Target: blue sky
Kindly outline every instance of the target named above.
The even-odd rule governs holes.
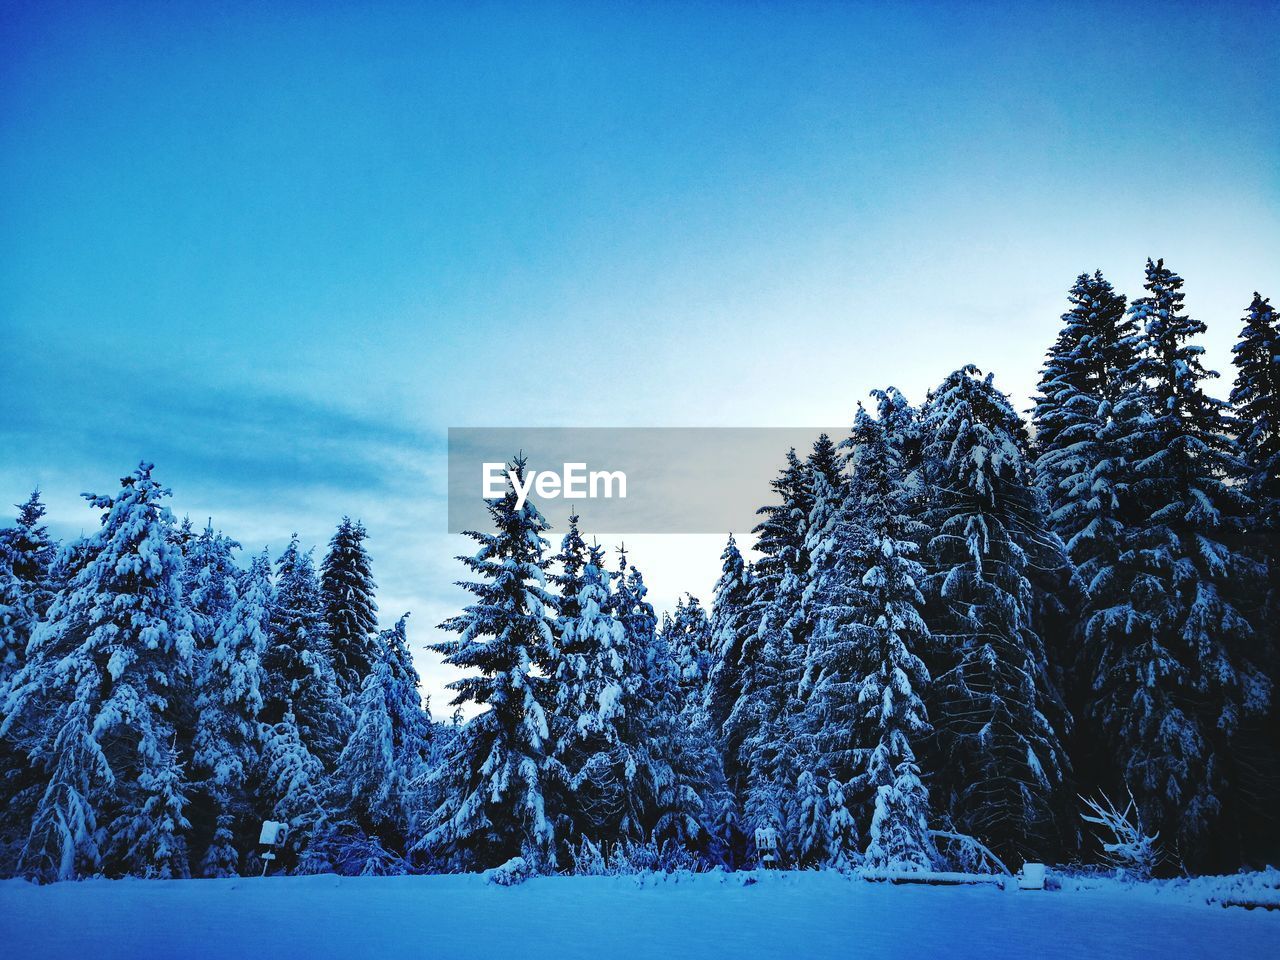
[[[411,608],[417,646],[453,608],[458,542],[444,535],[443,443],[447,426],[712,425],[777,426],[842,422],[869,389],[892,382],[916,397],[958,364],[977,362],[1023,403],[1076,273],[1099,268],[1132,295],[1147,256],[1161,256],[1186,277],[1189,309],[1209,324],[1209,362],[1228,374],[1229,348],[1253,289],[1280,298],[1280,4],[466,4],[6,3],[0,12],[0,503],[42,485],[56,530],[68,536],[97,522],[75,494],[107,490],[143,455],[175,490],[175,510],[224,527],[250,547],[280,547],[292,531],[321,544],[343,512],[365,518],[387,618]],[[717,538],[631,540],[661,605],[687,587],[705,594],[716,573]],[[439,712],[442,672],[425,653],[419,658]]]

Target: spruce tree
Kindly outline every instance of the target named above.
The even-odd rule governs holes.
[[[656,621],[641,571],[629,564],[622,549],[611,606],[624,631],[629,660],[627,672],[641,680],[633,690],[628,712],[637,765],[634,787],[643,824],[642,836],[659,846],[673,844],[680,848],[700,851],[710,862],[719,862],[724,845],[718,826],[728,827],[733,815],[724,809],[727,791],[697,682],[682,687],[677,660],[667,640],[675,634],[674,620],[666,630],[655,630]],[[692,622],[701,623],[696,613]]]
[[[1233,349],[1236,377],[1230,397],[1237,424],[1245,488],[1254,504],[1249,526],[1250,540],[1268,572],[1266,596],[1260,598],[1257,620],[1271,625],[1270,657],[1273,661],[1280,652],[1280,636],[1275,625],[1280,618],[1280,600],[1274,588],[1280,566],[1280,454],[1280,323],[1270,302],[1255,293],[1245,318],[1239,341]]]
[[[170,494],[151,475],[152,465],[144,462],[124,480],[115,496],[86,496],[92,505],[104,511],[101,528],[84,543],[75,572],[30,637],[29,659],[10,684],[3,728],[32,731],[29,753],[45,780],[22,856],[23,870],[42,877],[66,879],[102,872],[163,877],[187,876],[187,787],[175,748],[175,692],[187,683],[194,654],[191,617],[182,600],[180,554],[170,541],[174,518],[161,501]]]
[[[328,825],[328,812],[325,807],[326,778],[323,764],[307,746],[291,704],[285,701],[283,714],[277,722],[260,724],[259,736],[263,745],[258,787],[271,819],[288,826],[288,841],[283,853],[286,859],[277,865],[288,868],[314,839],[323,835]]]
[[[535,872],[553,869],[556,863],[555,810],[547,810],[546,795],[550,731],[548,716],[554,697],[547,675],[554,628],[554,602],[546,587],[546,522],[531,500],[518,508],[514,487],[503,498],[487,501],[496,532],[468,532],[481,545],[476,555],[459,558],[478,579],[461,584],[476,599],[462,613],[441,625],[460,637],[432,645],[448,664],[470,672],[452,685],[455,705],[473,704],[481,711],[461,727],[454,749],[440,773],[449,786],[444,801],[428,820],[427,833],[417,844],[457,868],[493,867],[520,855]],[[523,482],[526,460],[518,456],[508,470]]]
[[[858,782],[874,790],[874,813],[870,822],[867,864],[874,869],[922,870],[931,868],[936,857],[928,830],[929,796],[921,780],[914,747],[930,729],[920,695],[929,685],[929,674],[919,656],[930,635],[921,615],[925,600],[918,587],[925,570],[915,558],[921,525],[911,519],[898,453],[880,423],[859,408],[854,428],[854,493],[869,564],[861,579],[863,606],[859,634],[865,672],[858,687],[864,727],[872,733],[865,774]]]
[[[582,574],[587,562],[588,548],[579,528],[580,516],[574,511],[568,519],[568,528],[562,540],[560,552],[551,559],[560,571],[549,578],[558,589],[558,630],[562,623],[572,621],[578,614],[578,596],[583,584]]]
[[[359,695],[363,683],[380,653],[376,640],[377,624],[377,607],[374,597],[376,586],[372,577],[370,558],[364,546],[367,533],[362,523],[343,517],[333,537],[321,567],[321,584],[328,637],[339,694],[348,704]]]
[[[910,502],[915,505],[924,498],[926,479],[923,474],[926,438],[921,419],[921,411],[914,407],[896,387],[890,386],[882,390],[872,390],[871,395],[876,401],[877,418],[886,432],[888,438],[899,455],[904,485]]]
[[[956,826],[1000,850],[1043,857],[1057,848],[1068,828],[1061,806],[1067,763],[1057,729],[1064,719],[1060,698],[1052,683],[1028,570],[1037,549],[1048,540],[1040,502],[1026,458],[1027,440],[1023,424],[991,378],[969,365],[951,374],[930,398],[923,417],[929,443],[925,458],[931,497],[924,520],[932,532],[926,550],[929,574],[925,581],[929,625],[933,638],[928,659],[934,681],[930,709],[938,732],[938,801]]]
[[[1063,326],[1043,365],[1033,412],[1037,458],[1037,479],[1053,514],[1070,495],[1063,485],[1075,466],[1070,456],[1046,456],[1074,449],[1083,438],[1077,428],[1082,421],[1093,422],[1098,404],[1106,402],[1113,406],[1125,391],[1136,352],[1139,332],[1132,318],[1126,315],[1126,301],[1099,272],[1079,275],[1068,294],[1070,309],[1061,316]]]
[[[866,859],[870,867],[893,870],[926,870],[936,858],[928,831],[929,797],[922,781],[914,747],[930,729],[921,695],[928,687],[930,677],[919,655],[930,636],[921,613],[925,602],[919,588],[925,572],[916,557],[922,525],[911,519],[899,455],[880,423],[859,408],[852,440],[853,492],[867,565],[859,581],[863,592],[853,641],[859,646],[858,704],[862,712],[860,727],[869,733],[864,742],[870,746],[864,774],[854,781],[875,793]]]
[[[426,773],[433,731],[419,691],[420,681],[406,642],[405,615],[391,628],[376,635],[377,658],[363,684],[356,706],[355,729],[338,762],[334,778],[340,792],[339,805],[364,836],[375,836],[392,850],[402,851],[418,816],[421,777]]]
[[[674,614],[664,626],[664,640],[672,655],[682,697],[689,700],[704,700],[715,659],[710,621],[698,598],[687,592],[677,603]]]
[[[932,860],[927,828],[928,798],[920,779],[913,742],[918,744],[929,729],[919,693],[927,688],[928,675],[918,655],[929,635],[920,613],[924,601],[917,586],[924,572],[915,558],[923,526],[913,519],[901,455],[884,424],[859,407],[852,436],[846,443],[851,468],[849,484],[816,549],[810,594],[815,624],[805,671],[806,705],[803,725],[805,765],[830,778],[830,795],[840,799],[838,806],[827,803],[832,816],[847,819],[846,797],[871,814],[871,846],[867,853],[875,867],[897,869],[925,869]],[[846,865],[857,857],[857,849],[828,841],[832,865]],[[827,828],[829,837],[844,836],[846,845],[857,836],[848,826]]]
[[[1257,632],[1250,653],[1268,676],[1272,690],[1269,716],[1256,715],[1245,720],[1237,749],[1237,790],[1248,818],[1239,828],[1246,838],[1251,833],[1273,849],[1280,845],[1280,827],[1272,814],[1280,797],[1280,699],[1274,688],[1280,680],[1280,534],[1280,323],[1270,302],[1255,292],[1237,344],[1233,347],[1236,376],[1230,399],[1234,409],[1244,488],[1253,502],[1244,535],[1245,546],[1258,563],[1257,577],[1245,583],[1240,591],[1243,611],[1251,620]]]
[[[233,553],[241,545],[220,532],[215,532],[210,521],[199,535],[189,537],[185,542],[184,557],[183,589],[193,618],[193,631],[199,652],[207,651],[212,645],[214,634],[236,600],[235,584],[241,573],[234,560]]]
[[[791,449],[785,466],[772,485],[779,502],[761,508],[758,513],[763,519],[754,530],[761,559],[754,566],[755,574],[739,664],[741,676],[740,691],[723,726],[726,772],[738,789],[746,834],[769,825],[778,829],[783,855],[789,857],[794,836],[788,825],[792,791],[798,774],[791,725],[798,702],[798,691],[804,651],[797,634],[802,627],[800,616],[808,563],[805,542],[807,522],[812,505],[812,473]]]
[[[711,666],[707,690],[709,718],[716,730],[722,726],[731,709],[741,682],[741,655],[746,632],[751,586],[751,571],[738,548],[734,537],[731,533],[721,554],[722,570],[714,589],[710,631]]]
[[[827,805],[828,795],[812,771],[806,769],[801,772],[796,782],[796,865],[801,868],[812,868],[822,866],[828,859],[831,819]]]
[[[573,843],[585,838],[596,844],[643,839],[646,818],[645,801],[651,799],[644,776],[648,762],[644,745],[645,731],[637,724],[649,718],[643,716],[642,675],[634,670],[636,661],[623,620],[614,614],[608,573],[602,569],[603,554],[592,548],[582,568],[577,596],[572,602],[573,616],[560,615],[557,646],[556,709],[561,729],[554,752],[569,787],[567,826],[561,841]]]
[[[320,584],[313,566],[312,551],[302,551],[296,534],[278,560],[267,648],[263,661],[268,680],[264,696],[263,721],[274,726],[291,710],[295,718],[298,735],[308,752],[330,771],[345,743],[351,724],[351,713],[340,694],[334,669]]]
[[[25,662],[26,648],[35,624],[45,616],[54,596],[51,572],[57,550],[42,520],[46,511],[37,488],[19,508],[15,526],[0,530],[0,692],[6,682]]]
[[[1215,375],[1201,364],[1202,349],[1192,341],[1205,327],[1183,312],[1182,280],[1159,261],[1147,263],[1146,295],[1134,302],[1130,313],[1143,332],[1142,352],[1133,372],[1141,389],[1116,411],[1113,447],[1122,453],[1127,472],[1121,490],[1122,554],[1109,574],[1109,605],[1095,611],[1088,628],[1096,664],[1089,715],[1115,762],[1115,777],[1132,790],[1146,829],[1160,832],[1170,857],[1197,866],[1214,862],[1215,828],[1231,798],[1232,767],[1242,719],[1266,711],[1270,686],[1246,655],[1253,645],[1252,627],[1233,602],[1234,581],[1247,578],[1252,567],[1233,545],[1249,505],[1245,494],[1228,480],[1239,470],[1222,403],[1206,394],[1200,384]]]
[[[231,876],[239,874],[243,855],[255,843],[256,811],[254,778],[262,758],[262,740],[258,718],[263,708],[263,689],[268,685],[263,660],[266,652],[272,594],[270,560],[265,550],[241,577],[230,609],[218,623],[209,650],[201,662],[195,704],[197,723],[193,746],[193,771],[208,802],[213,831],[202,857],[201,871],[204,876]]]
[[[175,715],[177,734],[176,746],[184,757],[194,756],[194,742],[201,721],[200,712],[201,685],[207,661],[215,642],[214,637],[236,600],[236,582],[241,573],[233,558],[233,552],[241,547],[238,543],[213,529],[210,520],[198,536],[193,532],[189,517],[185,519],[171,540],[183,553],[182,585],[185,600],[192,617],[195,654],[192,676],[195,684],[180,691],[179,707]],[[190,815],[195,827],[191,838],[195,851],[206,850],[210,846],[209,826],[221,834],[216,818],[223,815],[218,801],[207,789],[199,788],[193,794]],[[223,846],[221,863],[230,855],[230,847]],[[202,776],[192,769],[193,779]]]

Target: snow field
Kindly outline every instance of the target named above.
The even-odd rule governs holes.
[[[477,875],[356,878],[329,876],[174,881],[100,880],[39,886],[16,880],[0,882],[0,954],[9,960],[54,960],[234,957],[308,958],[338,957],[423,958],[513,957],[520,960],[659,957],[666,958],[883,957],[976,958],[1160,958],[1230,957],[1234,960],[1280,957],[1280,912],[1207,906],[1200,890],[1122,885],[1103,880],[1054,892],[1003,891],[992,887],[927,887],[864,882],[831,873],[537,878],[515,887],[500,887]]]

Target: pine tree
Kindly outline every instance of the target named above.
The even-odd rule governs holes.
[[[520,855],[535,872],[555,868],[555,811],[546,809],[547,756],[551,749],[548,713],[554,698],[546,674],[554,627],[554,602],[546,587],[546,522],[530,500],[518,508],[514,487],[502,498],[487,502],[496,533],[468,532],[481,545],[476,555],[458,558],[480,579],[461,584],[476,600],[441,627],[460,636],[432,646],[450,665],[473,672],[449,686],[456,691],[454,705],[475,704],[481,711],[460,729],[455,749],[440,774],[450,782],[446,798],[430,819],[419,848],[434,850],[445,861],[461,868],[492,867]],[[508,469],[523,481],[526,460],[518,456]]]
[[[833,778],[827,780],[827,800],[828,824],[826,830],[826,865],[832,869],[847,871],[858,865],[862,859],[859,849],[859,832],[847,802],[843,785]]]
[[[1267,681],[1243,655],[1253,643],[1252,627],[1232,602],[1233,580],[1247,577],[1251,565],[1232,545],[1249,502],[1227,479],[1238,471],[1222,403],[1205,394],[1200,384],[1215,375],[1201,365],[1202,348],[1191,342],[1205,327],[1182,312],[1182,280],[1159,261],[1147,263],[1147,295],[1135,301],[1130,313],[1143,332],[1142,352],[1133,372],[1141,390],[1116,408],[1113,448],[1122,453],[1127,473],[1119,486],[1122,551],[1115,567],[1105,570],[1106,601],[1092,615],[1087,631],[1096,664],[1089,715],[1116,767],[1115,777],[1132,790],[1146,827],[1161,832],[1168,852],[1185,863],[1202,865],[1213,861],[1212,840],[1229,792],[1234,748],[1242,719],[1265,711],[1270,693]]]
[[[215,532],[210,519],[200,534],[194,534],[189,517],[170,536],[170,541],[183,555],[182,586],[187,607],[192,616],[195,653],[192,676],[196,684],[175,692],[178,706],[174,717],[177,734],[175,746],[182,757],[194,757],[196,738],[201,721],[200,710],[201,684],[218,629],[236,601],[236,583],[241,573],[232,556],[241,545],[219,532]],[[209,852],[209,826],[219,835],[225,832],[218,823],[218,817],[225,816],[217,799],[201,785],[192,795],[189,814],[195,826],[191,839],[194,849]],[[205,859],[201,871],[228,869],[225,862],[234,852],[228,843],[221,850],[222,866],[214,867]],[[198,779],[202,773],[192,769],[192,777]]]
[[[1129,465],[1121,434],[1136,412],[1136,365],[1141,338],[1135,322],[1124,312],[1125,298],[1115,293],[1100,273],[1080,275],[1069,295],[1072,308],[1062,316],[1064,327],[1046,359],[1034,414],[1037,483],[1047,504],[1047,521],[1071,565],[1053,579],[1054,560],[1040,557],[1032,566],[1031,580],[1039,586],[1038,624],[1055,626],[1045,632],[1046,647],[1058,671],[1057,680],[1073,716],[1081,716],[1091,694],[1099,655],[1090,626],[1096,612],[1116,603],[1116,574],[1126,547],[1120,500],[1128,484]],[[1106,758],[1096,748],[1098,732],[1087,723],[1063,732],[1082,783],[1105,781]]]
[[[704,700],[714,663],[714,653],[710,621],[698,598],[687,592],[677,603],[673,616],[664,626],[664,640],[671,652],[682,697],[689,700]]]
[[[1254,504],[1250,525],[1251,538],[1270,573],[1267,584],[1274,585],[1280,567],[1280,486],[1280,328],[1275,311],[1268,300],[1255,293],[1238,342],[1233,349],[1237,372],[1230,398],[1239,428],[1239,444],[1244,467],[1244,485]],[[1268,595],[1260,605],[1259,621],[1272,624],[1270,656],[1273,660],[1280,652],[1280,638],[1274,625],[1280,618],[1280,598],[1272,585]]]
[[[365,678],[357,704],[355,729],[338,762],[335,778],[341,792],[340,804],[365,836],[374,836],[394,850],[402,851],[416,820],[419,803],[419,780],[426,772],[433,731],[419,691],[420,681],[407,646],[405,630],[406,614],[392,628],[377,635],[378,656],[369,675]]]
[[[731,709],[741,682],[741,656],[746,632],[751,586],[751,573],[731,533],[721,555],[722,572],[715,586],[710,628],[711,669],[708,679],[708,717],[716,730],[722,727]]]
[[[596,844],[643,839],[647,816],[646,801],[653,800],[646,779],[648,760],[644,746],[644,703],[641,699],[643,675],[633,669],[637,662],[624,621],[615,614],[601,551],[592,548],[582,569],[572,616],[559,618],[556,683],[556,712],[562,727],[554,752],[570,789],[568,824],[562,839],[572,843],[583,837]]]
[[[183,579],[184,593],[193,618],[193,631],[199,652],[207,651],[212,645],[214,634],[236,600],[235,585],[241,573],[234,561],[233,552],[241,547],[237,542],[214,530],[210,521],[199,535],[187,539],[184,552],[185,560]]]
[[[726,789],[697,680],[683,686],[677,659],[668,642],[677,631],[669,616],[665,630],[655,630],[656,621],[641,571],[627,563],[625,551],[620,549],[620,562],[610,607],[623,628],[628,656],[626,672],[640,681],[631,691],[628,715],[637,771],[632,783],[643,826],[642,837],[659,846],[673,844],[680,848],[699,851],[711,862],[720,862],[724,836],[716,826],[727,826],[733,815],[725,810]],[[685,628],[703,633],[706,622],[699,606],[691,616],[684,614]]]
[[[258,718],[263,708],[263,690],[268,684],[263,662],[266,651],[272,595],[270,559],[264,550],[241,577],[231,608],[217,625],[210,648],[201,663],[196,699],[197,724],[193,745],[193,770],[208,800],[213,829],[202,860],[201,871],[205,876],[233,876],[239,874],[243,852],[252,847],[255,805],[253,778],[262,760],[262,741]]]
[[[103,872],[165,877],[187,876],[186,787],[175,750],[174,693],[189,677],[194,649],[191,618],[181,599],[181,557],[169,539],[174,519],[161,500],[170,494],[151,477],[152,464],[144,463],[124,480],[116,496],[88,496],[90,503],[104,511],[102,526],[81,549],[82,561],[31,636],[30,659],[11,683],[3,727],[34,731],[28,752],[46,778],[22,857],[24,870],[46,877],[69,878]]]
[[[1099,272],[1079,275],[1068,294],[1071,308],[1061,316],[1063,327],[1045,359],[1034,407],[1035,447],[1038,453],[1037,478],[1053,515],[1070,495],[1064,487],[1066,477],[1076,472],[1071,456],[1047,456],[1072,449],[1081,441],[1089,438],[1078,429],[1082,421],[1093,425],[1098,405],[1104,402],[1114,406],[1126,390],[1139,339],[1137,325],[1126,314],[1126,301]]]
[[[259,788],[270,812],[270,819],[287,824],[289,832],[285,855],[294,860],[316,836],[323,834],[329,820],[325,806],[326,779],[323,764],[308,748],[291,705],[286,701],[282,716],[276,723],[260,723],[259,734],[263,747]]]
[[[932,396],[924,413],[930,444],[926,454],[932,498],[924,520],[933,532],[926,550],[930,572],[926,580],[929,625],[934,638],[929,657],[934,684],[930,712],[938,729],[941,802],[954,824],[1000,850],[1043,856],[1057,845],[1066,826],[1060,807],[1067,764],[1056,727],[1064,721],[1060,700],[1052,684],[1044,645],[1035,618],[1036,601],[1028,573],[1033,554],[1048,539],[1039,500],[1026,459],[1025,427],[991,378],[969,365],[949,376]]]
[[[881,390],[872,390],[871,395],[876,401],[877,417],[898,454],[900,459],[904,485],[909,498],[913,503],[923,497],[926,480],[923,475],[923,469],[926,438],[921,421],[921,414],[896,387],[891,386]]]
[[[756,547],[762,558],[754,565],[755,574],[745,636],[740,656],[741,688],[723,727],[727,774],[740,792],[745,831],[750,834],[759,827],[777,827],[784,856],[789,855],[794,833],[788,829],[791,792],[798,774],[791,725],[796,708],[804,651],[798,632],[801,628],[801,604],[808,572],[808,558],[804,548],[807,522],[812,505],[812,473],[792,449],[788,452],[786,466],[771,484],[780,501],[757,511],[763,518],[753,532],[758,536]]]
[[[1255,292],[1238,342],[1233,349],[1236,376],[1230,400],[1234,408],[1244,488],[1254,503],[1245,534],[1245,545],[1258,564],[1260,578],[1243,583],[1239,592],[1243,612],[1249,616],[1257,632],[1250,654],[1268,676],[1272,689],[1270,714],[1245,719],[1236,749],[1236,787],[1249,820],[1238,827],[1243,838],[1251,835],[1275,849],[1280,843],[1280,828],[1272,814],[1280,797],[1280,700],[1273,689],[1280,680],[1280,533],[1280,323],[1269,301]]]
[[[859,583],[863,592],[860,628],[855,633],[862,657],[858,699],[864,727],[870,734],[865,776],[858,779],[876,794],[866,861],[873,868],[896,870],[929,869],[935,857],[927,825],[929,806],[913,747],[930,730],[920,693],[928,688],[929,675],[919,654],[930,635],[921,614],[925,602],[918,586],[925,572],[915,557],[922,524],[910,520],[899,455],[881,425],[860,408],[855,422],[852,459],[855,499],[868,563]]]
[[[23,664],[32,629],[46,614],[54,595],[51,575],[56,549],[42,521],[46,511],[37,488],[19,509],[15,526],[0,530],[0,692],[6,682]]]
[[[294,713],[300,739],[309,753],[331,771],[351,727],[351,714],[340,694],[334,670],[320,585],[314,570],[311,551],[302,552],[296,534],[277,562],[277,574],[266,653],[262,661],[269,681],[264,693],[263,720],[270,725],[278,724],[289,709]]]
[[[860,678],[868,671],[867,654],[861,639],[869,615],[862,579],[871,562],[870,534],[864,523],[860,476],[854,476],[823,528],[822,536],[811,543],[815,561],[807,590],[807,601],[814,626],[805,661],[801,688],[806,702],[801,747],[803,765],[841,783],[849,783],[861,772],[866,739],[858,699]]]
[[[562,624],[573,620],[578,614],[578,596],[583,584],[583,570],[587,563],[588,547],[579,530],[580,516],[574,511],[568,519],[569,526],[562,540],[560,552],[551,559],[561,572],[551,576],[551,580],[559,590],[558,605],[559,618],[557,628]]]
[[[842,781],[873,807],[871,856],[874,867],[898,869],[925,869],[931,861],[927,824],[928,798],[921,782],[913,747],[929,730],[919,692],[927,688],[928,674],[918,654],[929,634],[920,613],[924,601],[917,586],[924,572],[914,557],[924,527],[912,518],[901,453],[884,425],[859,407],[852,437],[847,441],[852,478],[815,551],[810,600],[816,622],[806,665],[805,761],[832,779],[830,811],[843,821],[848,815]],[[828,855],[832,865],[848,865],[857,854],[846,841]],[[848,826],[831,827],[831,835],[857,836]],[[889,845],[882,839],[893,833],[899,842]]]
[[[349,703],[360,694],[363,681],[369,674],[379,653],[376,641],[377,607],[374,597],[376,587],[372,577],[370,558],[363,544],[368,534],[360,522],[344,516],[332,538],[321,568],[321,582],[325,617],[339,695]]]
[[[811,868],[823,865],[828,858],[828,848],[830,841],[831,816],[827,806],[828,796],[811,770],[805,770],[800,773],[795,786],[796,826],[796,865],[802,868]]]

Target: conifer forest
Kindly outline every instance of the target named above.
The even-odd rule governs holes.
[[[916,872],[975,869],[980,859],[1086,865],[1119,861],[1143,877],[1261,868],[1280,854],[1280,326],[1269,299],[1243,290],[1232,371],[1217,385],[1199,346],[1206,326],[1183,306],[1183,279],[1161,260],[1148,260],[1142,289],[1120,292],[1099,272],[1083,272],[1068,288],[1058,336],[1047,347],[1032,410],[1016,409],[993,372],[961,365],[921,398],[885,385],[831,413],[850,429],[787,452],[754,529],[727,538],[714,594],[655,611],[642,573],[626,554],[594,545],[589,510],[553,531],[532,500],[495,499],[456,568],[468,597],[430,648],[457,672],[451,703],[425,703],[408,638],[437,626],[378,607],[377,570],[361,520],[344,516],[326,546],[292,541],[276,552],[245,556],[231,531],[175,518],[161,464],[139,463],[114,488],[85,497],[101,521],[82,537],[55,543],[37,490],[0,534],[0,874],[47,881],[97,877],[224,877],[262,873],[258,833],[264,819],[289,827],[274,873],[358,875],[504,871],[521,875],[756,868],[758,830],[775,830],[778,859],[788,868]]]

